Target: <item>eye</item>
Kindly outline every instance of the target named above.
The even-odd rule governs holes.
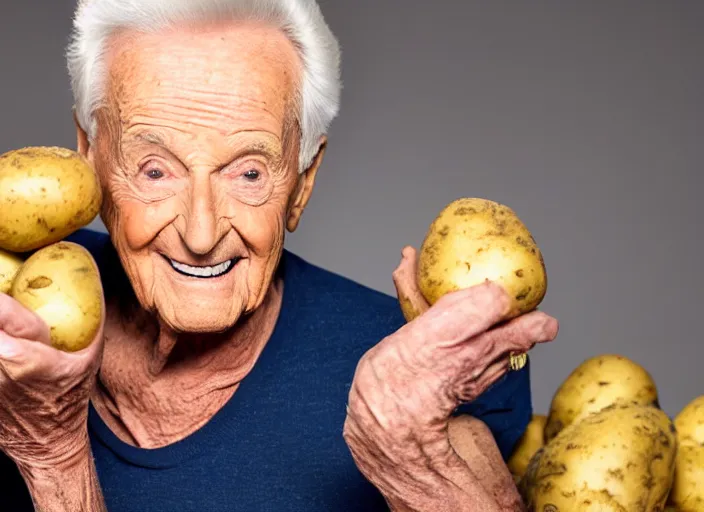
[[[166,175],[161,170],[154,168],[150,168],[152,169],[148,169],[145,173],[146,177],[150,179],[151,180],[158,180],[164,177]]]
[[[244,178],[248,180],[249,181],[256,181],[260,178],[261,174],[260,172],[254,169],[251,169],[243,173]]]

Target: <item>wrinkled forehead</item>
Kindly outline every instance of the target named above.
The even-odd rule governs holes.
[[[285,120],[296,100],[301,73],[301,63],[294,46],[282,31],[263,24],[252,22],[225,22],[216,24],[185,25],[154,33],[141,33],[126,30],[114,35],[110,41],[106,61],[108,68],[107,85],[109,99],[115,103],[123,129],[132,123],[153,120],[158,124],[160,119],[174,126],[199,124],[226,134],[246,130],[283,131]]]

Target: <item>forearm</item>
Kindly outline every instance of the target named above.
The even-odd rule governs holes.
[[[503,460],[490,431],[483,422],[467,416],[463,416],[450,420],[448,434],[453,451],[452,455],[440,458],[445,462],[436,465],[432,464],[418,470],[412,478],[416,485],[408,481],[403,493],[387,496],[387,502],[391,512],[472,512],[476,511],[489,512],[521,512],[525,510],[514,482]]]
[[[51,468],[19,468],[31,495],[36,512],[107,512],[100,487],[97,473],[90,448],[86,447],[79,455],[61,467]]]
[[[431,489],[420,486],[414,490],[406,489],[403,495],[387,496],[387,503],[391,512],[506,512],[513,509],[503,508],[497,501],[474,477],[471,471],[464,470],[462,474],[448,475],[444,476],[437,472],[433,474],[425,473],[424,480],[436,480]]]
[[[486,485],[487,481],[493,478],[480,473],[487,471],[484,459],[479,468],[466,462],[452,447],[434,450],[432,446],[425,445],[423,451],[414,458],[414,463],[405,465],[403,472],[396,472],[387,476],[375,472],[370,474],[374,483],[383,493],[391,512],[514,512],[520,510],[508,506],[505,500],[497,499],[497,489]],[[488,468],[491,473],[494,468]]]

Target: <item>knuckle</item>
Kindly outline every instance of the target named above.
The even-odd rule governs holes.
[[[503,341],[503,345],[508,346],[520,345],[526,340],[531,338],[531,331],[523,328],[517,324],[508,324],[504,329],[502,333],[501,340]]]
[[[14,383],[20,383],[28,379],[28,365],[24,363],[23,359],[20,354],[14,358],[12,362],[3,362],[1,366],[2,368],[2,372],[8,380]]]
[[[494,307],[502,311],[506,309],[510,306],[510,299],[507,293],[502,286],[494,282],[486,282],[485,287],[486,293],[485,298],[486,302],[489,307]]]
[[[355,377],[359,377],[362,375],[366,374],[369,370],[374,358],[376,357],[374,347],[365,352],[359,360],[355,372]]]
[[[349,417],[347,417],[343,425],[342,436],[344,440],[348,442],[353,439],[354,439],[353,426],[352,427],[351,421]]]
[[[397,269],[392,272],[392,279],[397,288],[402,287],[404,283],[403,282],[401,277],[402,275],[400,269]]]
[[[439,310],[446,310],[456,303],[458,299],[458,295],[462,292],[460,290],[448,293],[440,297],[435,303],[434,309]]]
[[[498,343],[496,332],[489,331],[478,336],[475,340],[468,348],[466,357],[468,362],[475,365],[483,362],[488,358],[492,356]]]
[[[358,410],[366,402],[374,399],[378,389],[378,379],[376,375],[374,367],[371,363],[360,364],[353,380],[349,396],[349,402],[348,407],[352,410]]]
[[[392,273],[392,277],[396,280],[399,280],[399,278],[404,277],[406,273],[405,272],[405,268],[404,263],[405,262],[401,261],[398,266],[394,269]]]

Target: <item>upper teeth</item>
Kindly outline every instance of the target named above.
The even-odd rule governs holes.
[[[233,260],[228,260],[217,265],[213,266],[192,266],[172,260],[169,260],[172,266],[182,272],[191,275],[201,277],[211,277],[223,274],[230,268],[233,263]]]

